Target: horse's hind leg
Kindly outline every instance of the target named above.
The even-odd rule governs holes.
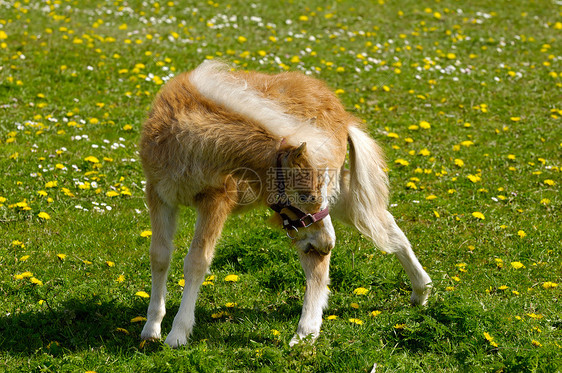
[[[412,284],[411,304],[416,304],[425,305],[431,291],[431,279],[421,265],[414,253],[412,249],[409,241],[401,229],[397,225],[392,215],[387,211],[388,233],[388,252],[394,252],[402,265]]]
[[[224,191],[212,191],[198,197],[197,210],[198,214],[193,239],[184,261],[184,274],[185,284],[180,307],[173,322],[172,329],[164,342],[174,348],[186,344],[195,322],[195,305],[199,290],[212,259],[216,242],[220,235],[225,221],[233,206],[233,202],[229,199]]]
[[[300,261],[306,276],[306,289],[303,304],[302,313],[299,322],[296,335],[291,339],[290,346],[294,345],[307,336],[311,336],[313,341],[317,338],[319,334],[322,321],[322,316],[323,310],[327,305],[329,292],[328,288],[329,278],[329,270],[330,254],[325,255],[321,255],[312,250],[306,253],[299,250],[299,255]]]
[[[174,248],[172,241],[175,232],[176,222],[177,208],[168,205],[158,196],[151,183],[147,183],[146,188],[147,201],[150,213],[152,234],[151,238],[150,253],[150,258],[152,277],[152,285],[151,296],[147,314],[147,321],[141,333],[141,338],[146,339],[159,339],[161,332],[161,323],[165,313],[166,282],[169,265]]]

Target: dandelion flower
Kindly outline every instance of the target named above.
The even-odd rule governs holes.
[[[84,160],[88,162],[95,163],[99,163],[100,161],[94,156],[89,156],[84,159]]]
[[[422,121],[419,123],[419,127],[423,129],[430,129],[431,127],[430,123],[426,121]]]
[[[235,282],[239,281],[239,276],[234,274],[230,275],[229,275],[224,278],[224,281],[229,282]]]
[[[522,230],[520,230],[516,233],[522,238],[523,238],[527,236],[527,234]]]
[[[44,219],[44,220],[48,220],[51,219],[50,215],[48,213],[44,212],[40,212],[38,215],[38,217]]]
[[[354,289],[353,293],[357,295],[365,295],[367,294],[369,290],[365,288],[361,287]]]
[[[520,262],[513,262],[512,261],[511,266],[515,269],[525,268],[525,266]]]
[[[557,283],[551,282],[544,282],[542,285],[543,288],[546,289],[556,288],[558,285]]]
[[[150,237],[152,235],[152,231],[150,230],[146,230],[140,233],[141,238],[142,237]]]
[[[143,291],[140,291],[135,293],[135,296],[138,296],[144,298],[149,298],[150,296],[149,294]]]
[[[375,310],[373,311],[369,314],[373,317],[375,317],[381,314],[382,312],[383,311]]]
[[[328,317],[327,315],[327,320],[335,320],[339,317],[336,315],[329,315]]]
[[[464,165],[464,161],[461,159],[455,159],[454,162],[455,165],[459,167],[463,167]]]
[[[351,318],[347,320],[350,322],[358,325],[362,325],[363,323],[363,321],[359,319],[355,318]]]
[[[495,347],[498,347],[498,344],[494,341],[494,337],[492,337],[489,333],[485,332],[483,333],[485,338],[490,344],[491,345]]]
[[[481,220],[485,220],[485,216],[480,212],[473,212],[472,215],[474,217]]]
[[[145,321],[147,320],[146,317],[140,316],[138,316],[130,320],[131,323],[135,323]]]
[[[68,255],[64,254],[57,254],[57,256],[62,262],[66,257]]]

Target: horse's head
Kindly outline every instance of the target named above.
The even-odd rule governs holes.
[[[298,249],[306,252],[313,250],[323,255],[327,255],[335,245],[335,234],[329,213],[329,198],[335,192],[334,188],[337,184],[335,172],[327,168],[317,169],[307,151],[306,143],[302,143],[299,147],[290,147],[280,150],[275,170],[271,175],[275,182],[269,184],[272,188],[270,196],[274,196],[276,202],[269,205],[277,212],[276,217]]]

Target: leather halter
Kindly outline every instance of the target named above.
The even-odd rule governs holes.
[[[290,235],[290,231],[298,232],[298,228],[306,228],[314,223],[323,219],[329,215],[329,206],[313,214],[306,213],[296,206],[292,205],[288,196],[285,190],[285,182],[284,173],[281,166],[281,160],[280,156],[277,160],[276,175],[278,190],[277,203],[269,205],[269,207],[280,215],[283,220],[283,229],[285,229],[288,237],[292,239],[297,238]],[[293,213],[298,219],[292,219],[282,210],[287,210]]]

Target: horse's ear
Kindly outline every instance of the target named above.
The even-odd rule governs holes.
[[[282,167],[292,168],[301,164],[303,160],[306,156],[306,144],[304,141],[300,146],[296,147],[289,145],[286,141],[282,141],[280,145],[278,156],[281,162]]]
[[[299,147],[295,148],[293,148],[289,151],[287,159],[288,166],[291,167],[299,164],[306,154],[306,142],[303,142]]]

